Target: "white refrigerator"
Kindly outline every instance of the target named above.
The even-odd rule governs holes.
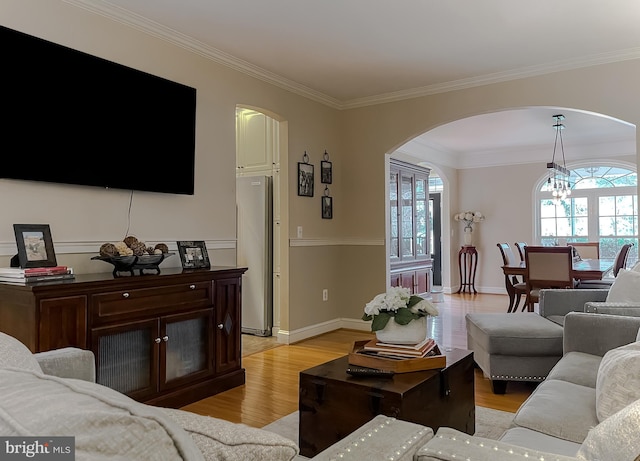
[[[243,276],[242,285],[242,332],[262,336],[271,336],[273,321],[272,285],[273,281],[272,246],[272,186],[271,177],[265,176],[238,177],[236,193],[237,211],[237,265],[249,268]]]

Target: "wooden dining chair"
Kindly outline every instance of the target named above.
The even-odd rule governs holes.
[[[582,260],[587,259],[599,259],[599,242],[572,242],[567,244],[577,249],[578,254]]]
[[[517,247],[519,253],[520,259],[523,263],[525,260],[525,256],[524,249],[527,245],[527,243],[525,242],[515,242],[515,246]]]
[[[515,274],[510,278],[505,273],[505,283],[510,284],[514,292],[514,297],[510,298],[510,302],[508,308],[508,313],[516,312],[520,302],[526,295],[526,284],[523,279],[521,282]],[[507,243],[498,243],[497,245],[500,250],[503,261],[503,265],[513,265],[517,264],[515,256],[509,244]]]
[[[573,263],[572,248],[568,246],[525,246],[525,261],[526,269],[525,273],[526,291],[525,306],[529,312],[533,312],[535,304],[539,302],[539,293],[541,289],[550,288],[574,288],[576,284],[573,277],[572,269]]]
[[[614,281],[620,270],[626,267],[629,254],[631,247],[635,245],[632,243],[627,243],[622,246],[617,253],[613,267],[611,270],[611,276],[605,277],[599,280],[587,280],[579,281],[577,288],[595,289],[596,288],[610,288]]]

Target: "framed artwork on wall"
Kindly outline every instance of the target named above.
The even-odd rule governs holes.
[[[206,246],[204,241],[177,241],[177,245],[183,269],[210,269],[210,262]]]
[[[327,184],[331,184],[332,182],[332,162],[324,160],[322,161],[321,162],[321,182]]]
[[[52,267],[57,265],[56,257],[55,253],[49,224],[13,224],[18,252],[17,259],[20,268],[43,267]]]
[[[325,219],[332,219],[333,215],[333,200],[331,196],[324,195],[322,198],[322,218]]]
[[[298,196],[302,196],[313,197],[314,193],[314,166],[311,164],[302,162],[298,162]]]

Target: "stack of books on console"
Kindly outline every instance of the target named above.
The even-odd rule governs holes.
[[[399,373],[434,369],[446,367],[446,356],[441,354],[440,350],[432,338],[428,338],[417,344],[393,344],[380,342],[376,339],[365,341],[356,341],[352,351],[349,355],[349,364]]]
[[[49,282],[56,282],[70,280],[75,278],[72,267],[62,266],[53,266],[53,267],[11,268],[0,268],[0,282],[25,285],[32,284],[41,284]]]

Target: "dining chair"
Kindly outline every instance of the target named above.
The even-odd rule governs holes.
[[[599,259],[599,242],[572,242],[567,245],[574,247],[577,251],[579,256],[581,260],[588,259]]]
[[[539,302],[539,294],[541,289],[552,288],[574,288],[576,284],[574,280],[572,271],[573,261],[572,248],[568,246],[525,246],[525,263],[526,267],[525,274],[526,291],[525,306],[529,312],[533,312],[535,304]]]
[[[515,246],[517,247],[519,253],[520,259],[523,263],[525,260],[525,256],[524,249],[527,245],[527,243],[525,242],[515,242]]]
[[[505,274],[505,283],[510,284],[514,292],[514,297],[510,297],[510,302],[508,308],[508,313],[516,312],[521,299],[526,295],[526,284],[524,281],[520,281],[516,275],[513,275],[509,280],[509,276]],[[509,244],[507,243],[498,243],[497,245],[501,253],[503,261],[503,265],[513,265],[517,264],[515,256]]]
[[[632,243],[627,243],[622,246],[617,253],[611,273],[612,276],[606,276],[599,280],[589,280],[579,281],[577,288],[585,288],[589,289],[602,288],[610,288],[614,281],[620,270],[626,267],[629,254],[631,247],[635,245]]]

